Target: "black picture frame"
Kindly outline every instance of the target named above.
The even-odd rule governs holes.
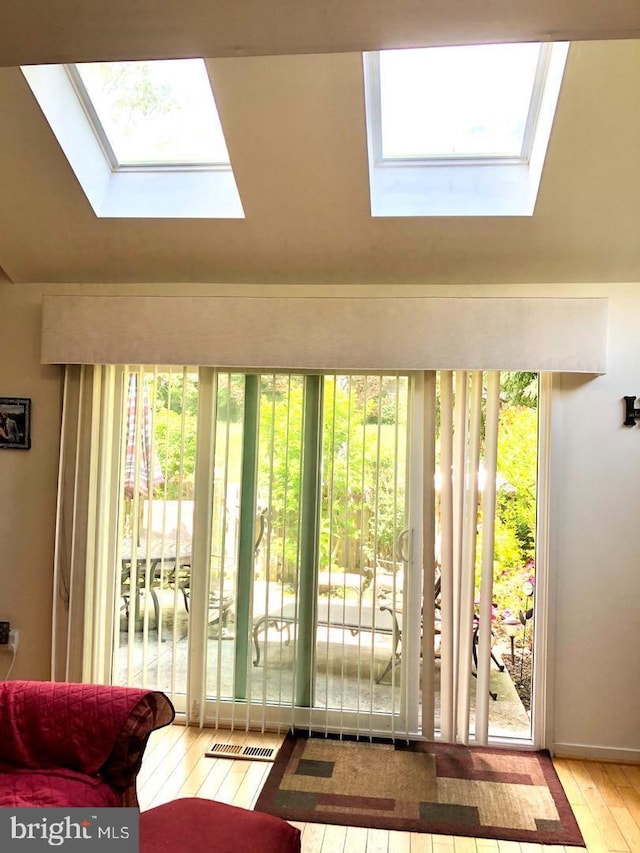
[[[0,450],[7,449],[19,449],[26,450],[31,448],[31,398],[0,397]]]

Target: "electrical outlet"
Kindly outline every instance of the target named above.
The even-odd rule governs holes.
[[[14,628],[9,631],[8,649],[15,654],[18,650],[20,641],[20,633],[19,629]]]
[[[5,645],[9,642],[10,626],[10,622],[6,621],[0,621],[0,645]]]

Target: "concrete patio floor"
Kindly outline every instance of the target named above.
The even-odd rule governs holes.
[[[392,637],[376,635],[374,648],[368,632],[352,635],[350,631],[318,628],[316,642],[316,676],[313,686],[314,708],[353,709],[364,713],[389,714],[400,707],[399,666],[394,667],[376,684],[392,656]],[[171,607],[162,607],[162,637],[160,643],[153,627],[153,609],[149,607],[147,642],[143,644],[143,631],[138,630],[130,647],[126,619],[122,618],[119,647],[114,665],[118,681],[180,694],[186,693],[188,617],[184,608],[178,607],[174,624],[172,598]],[[266,644],[261,642],[261,665],[249,667],[249,694],[256,700],[277,703],[280,697],[290,706],[295,674],[294,642],[287,642],[284,634],[270,628]],[[498,695],[496,700],[489,699],[489,731],[491,737],[527,740],[530,736],[530,720],[507,670],[501,672],[491,663],[490,690]],[[235,660],[234,627],[232,623],[219,637],[217,627],[210,629],[207,645],[207,696],[233,696],[233,671]],[[476,679],[472,677],[470,688],[470,715],[472,728],[474,723]],[[436,729],[439,717],[439,662],[436,660]],[[503,649],[496,647],[494,651],[499,661]]]

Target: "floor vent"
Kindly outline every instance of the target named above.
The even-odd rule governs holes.
[[[271,747],[249,746],[244,746],[228,743],[214,742],[204,754],[208,757],[231,757],[235,759],[241,759],[261,761],[274,761],[277,750]]]

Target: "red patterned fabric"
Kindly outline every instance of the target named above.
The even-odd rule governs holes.
[[[0,763],[26,768],[45,768],[62,767],[95,775],[107,759],[121,730],[136,704],[148,694],[147,690],[88,684],[22,681],[0,682],[0,731],[4,734],[0,740]]]
[[[135,781],[149,733],[173,721],[174,708],[161,692],[125,687],[57,682],[11,681],[0,683],[0,805],[124,805],[135,805]],[[37,784],[34,790],[39,798],[26,803],[31,777]],[[73,795],[75,804],[64,798]]]
[[[0,807],[5,808],[42,807],[117,807],[122,805],[122,798],[111,786],[97,778],[62,770],[53,770],[46,773],[31,771],[16,771],[9,773],[0,773]]]
[[[140,816],[140,853],[203,853],[208,850],[217,853],[300,853],[301,847],[300,830],[283,820],[268,814],[249,810],[202,798],[185,798],[175,800],[144,812]]]

